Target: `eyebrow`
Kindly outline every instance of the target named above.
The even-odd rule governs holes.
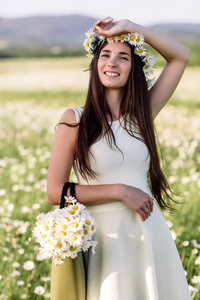
[[[128,55],[130,58],[130,55],[126,52],[119,52],[120,55]],[[109,50],[104,49],[100,52],[104,52],[111,53],[111,51]]]

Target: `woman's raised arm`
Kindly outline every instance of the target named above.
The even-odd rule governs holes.
[[[153,118],[155,118],[170,98],[177,86],[181,78],[187,64],[189,60],[191,52],[190,49],[171,38],[167,37],[152,30],[148,28],[134,23],[128,20],[123,20],[115,22],[111,21],[114,19],[108,17],[104,19],[96,22],[93,27],[93,31],[105,37],[109,37],[127,33],[132,32],[137,32],[144,35],[145,41],[147,43],[154,48],[157,52],[161,54],[166,61],[166,65],[158,79],[154,85],[149,91],[151,103],[152,111]]]

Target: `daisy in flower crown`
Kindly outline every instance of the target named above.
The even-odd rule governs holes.
[[[67,263],[52,269],[52,300],[79,299],[83,300],[162,299],[191,300],[183,268],[174,242],[161,210],[172,210],[172,195],[170,187],[161,167],[156,142],[154,127],[154,120],[168,101],[175,90],[189,60],[190,52],[188,48],[174,40],[128,20],[120,20],[115,22],[112,18],[108,17],[96,22],[91,30],[87,30],[84,46],[90,59],[90,76],[87,96],[83,107],[73,107],[68,109],[63,113],[57,130],[49,169],[47,185],[49,202],[53,205],[59,204],[61,194],[73,166],[79,184],[75,188],[77,201],[86,206],[97,226],[97,230],[94,234],[94,240],[98,241],[94,254],[90,250],[84,264],[86,271],[81,273],[83,279],[86,273],[86,286],[83,280],[83,289],[80,294],[81,286],[77,287],[81,280],[77,280],[76,284],[70,280],[72,272],[78,264],[69,270]],[[145,47],[144,42],[156,50],[165,59],[166,65],[153,86],[151,78],[155,61],[154,57],[149,55]],[[74,287],[74,298],[70,288]],[[69,190],[67,196],[71,195]],[[71,284],[67,285],[68,280]]]

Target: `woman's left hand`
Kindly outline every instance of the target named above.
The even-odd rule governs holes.
[[[104,37],[113,37],[118,35],[127,33],[128,24],[130,21],[125,19],[115,22],[113,22],[113,18],[109,17],[107,17],[103,19],[96,22],[94,25],[92,31]]]

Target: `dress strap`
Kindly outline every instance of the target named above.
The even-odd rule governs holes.
[[[73,109],[75,113],[77,123],[79,123],[81,117],[83,112],[83,108],[81,107],[71,107],[71,109]]]

